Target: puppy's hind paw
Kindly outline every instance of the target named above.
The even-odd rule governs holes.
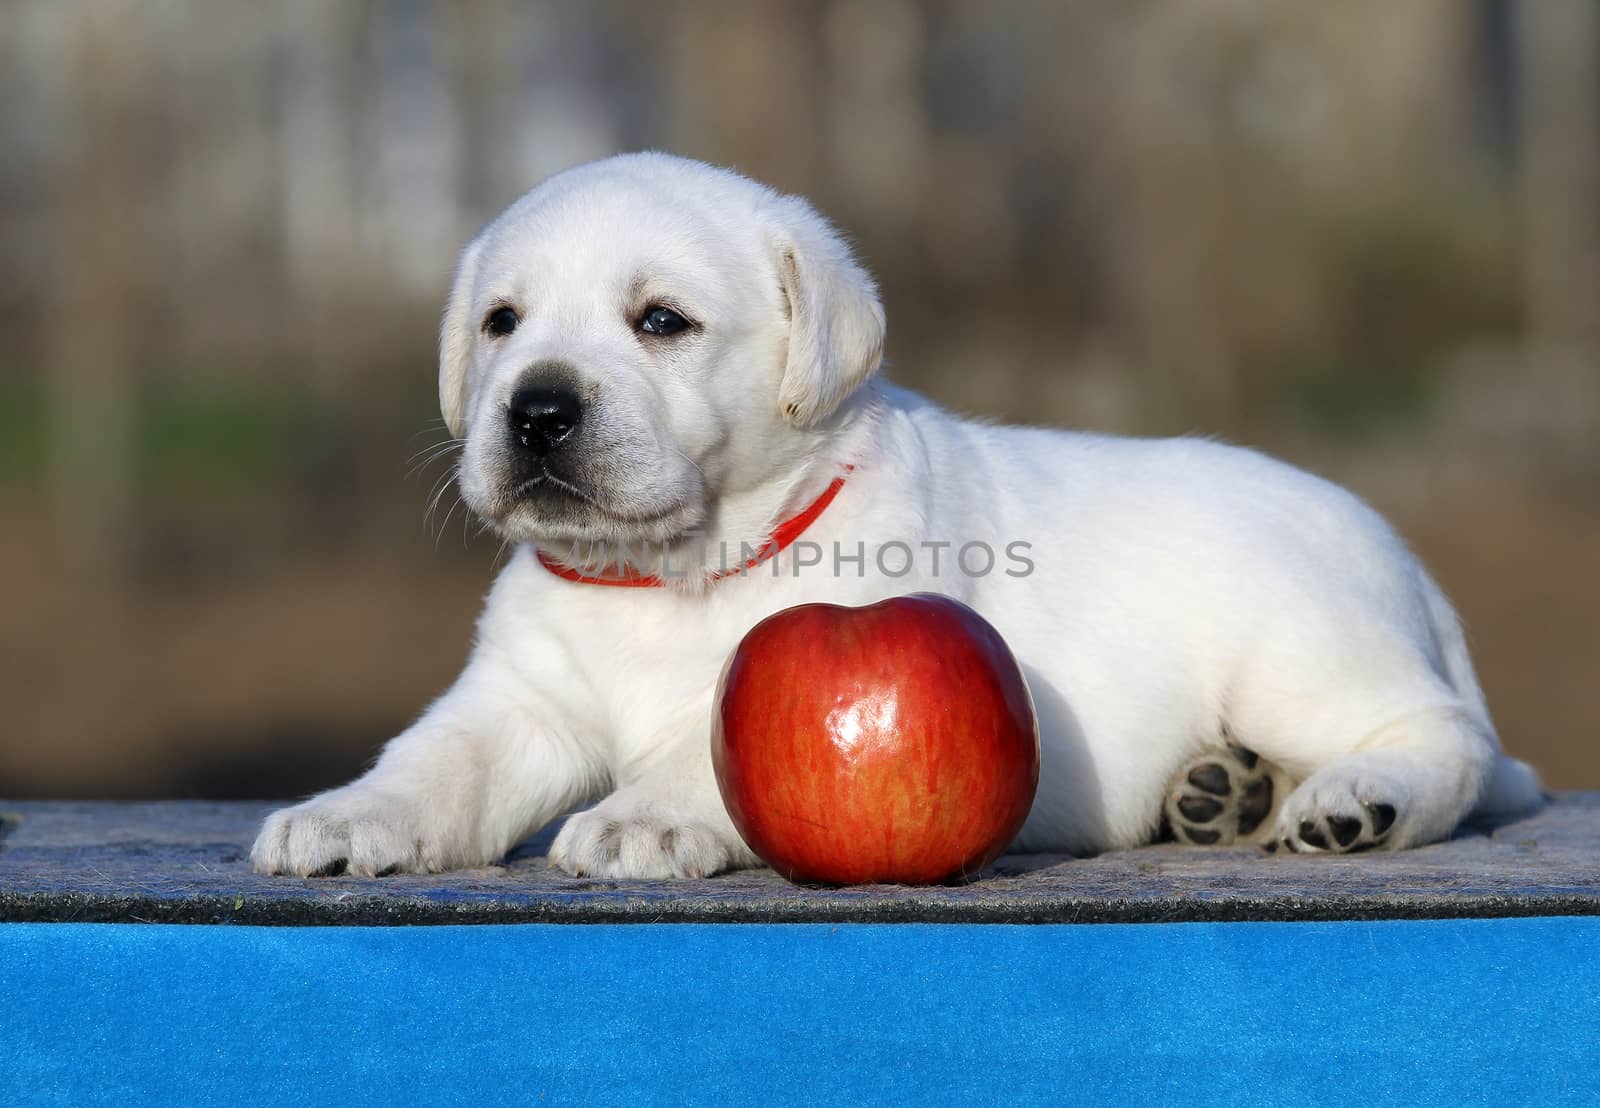
[[[1355,853],[1375,849],[1392,849],[1401,844],[1400,828],[1406,811],[1406,790],[1400,782],[1386,780],[1383,775],[1357,774],[1335,765],[1313,776],[1290,795],[1276,821],[1275,837],[1287,850],[1298,853]]]
[[[1163,817],[1178,842],[1194,845],[1229,845],[1271,842],[1273,814],[1292,784],[1282,770],[1241,746],[1231,745],[1206,753],[1184,765],[1170,784],[1163,807]]]

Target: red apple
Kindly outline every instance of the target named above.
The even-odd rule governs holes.
[[[942,595],[914,594],[858,608],[812,603],[783,610],[756,625],[733,652],[722,673],[712,724],[712,758],[723,800],[739,832],[757,854],[790,880],[844,884],[872,882],[934,883],[971,875],[998,856],[1021,828],[1034,798],[1040,766],[1036,717],[1022,671],[999,633],[971,609]]]

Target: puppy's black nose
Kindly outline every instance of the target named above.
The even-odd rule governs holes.
[[[568,387],[559,385],[536,385],[522,387],[512,396],[507,416],[513,439],[521,446],[542,458],[554,450],[577,429],[582,417],[582,403],[575,391]]]

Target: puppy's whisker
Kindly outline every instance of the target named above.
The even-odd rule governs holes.
[[[413,441],[417,438],[423,435],[432,434],[443,428],[443,419],[435,419],[433,420],[425,421],[423,426],[417,430],[409,437],[407,441]]]
[[[442,542],[442,537],[444,530],[448,529],[452,518],[456,511],[461,505],[459,499],[449,509],[443,522],[440,526],[438,534],[435,537],[435,551],[439,549]]]
[[[407,459],[408,463],[415,463],[421,460],[423,464],[459,448],[463,445],[453,439],[452,441],[440,444],[435,444],[417,452]]]
[[[439,458],[445,456],[454,451],[461,449],[464,445],[464,441],[451,439],[445,442],[431,445],[417,452],[407,459],[409,468],[407,476],[412,476]]]
[[[435,548],[437,551],[444,530],[448,529],[451,520],[457,509],[464,505],[464,499],[458,495],[443,520],[435,537]]]
[[[458,475],[459,471],[457,467],[452,467],[450,471],[443,475],[434,486],[424,515],[424,522],[425,528],[429,527],[445,492],[452,487],[452,483]]]
[[[455,475],[453,472],[447,472],[438,479],[430,490],[429,496],[424,514],[425,521],[430,518],[437,507],[446,489]]]
[[[430,459],[428,463],[411,468],[405,475],[407,480],[415,479],[424,473],[433,462],[438,460],[438,458]]]
[[[406,479],[409,480],[419,477],[428,467],[426,464],[421,466],[413,467],[406,475]],[[439,459],[430,459],[429,465]],[[451,470],[457,467],[451,465]]]

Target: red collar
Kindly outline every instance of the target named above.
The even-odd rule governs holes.
[[[739,566],[724,569],[710,576],[711,582],[744,573],[766,562],[793,544],[824,511],[838,494],[853,466],[845,466],[845,473],[837,477],[801,512],[779,524],[756,555]],[[643,574],[631,566],[625,566],[621,572],[611,575],[592,575],[564,565],[542,549],[537,552],[538,561],[550,572],[571,582],[605,586],[655,588],[666,584],[660,576]]]

